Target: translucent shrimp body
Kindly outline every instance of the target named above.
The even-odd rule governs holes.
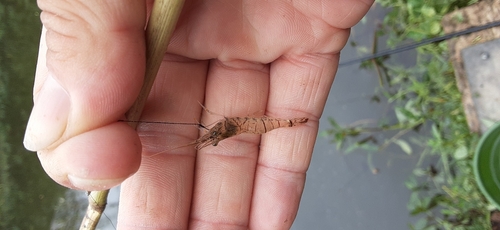
[[[232,117],[230,118],[226,117],[218,122],[211,128],[210,128],[206,134],[202,136],[192,143],[196,145],[195,148],[198,150],[210,145],[216,146],[221,140],[244,133],[257,134],[263,134],[275,129],[285,127],[291,127],[306,123],[309,118],[300,118],[286,119],[266,117]]]

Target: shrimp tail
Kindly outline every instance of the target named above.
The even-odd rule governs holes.
[[[300,118],[295,118],[290,120],[291,123],[293,127],[294,126],[295,126],[306,123],[308,122],[308,118],[304,117]]]
[[[293,127],[307,122],[309,118],[300,118],[286,119],[266,117],[253,118],[245,117],[237,117],[233,118],[227,118],[227,123],[230,123],[232,127],[237,127],[236,130],[235,135],[242,133],[263,134],[275,129],[285,127]]]

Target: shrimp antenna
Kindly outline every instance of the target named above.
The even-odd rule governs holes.
[[[212,115],[216,115],[218,116],[225,117],[224,115],[213,112],[207,109],[202,103],[198,101],[199,105],[208,113]]]
[[[194,119],[198,125],[198,128],[201,129],[210,130],[207,128],[208,127],[204,125],[196,119]]]
[[[182,148],[195,145],[198,145],[198,142],[194,141],[188,144],[172,148],[161,151],[148,156],[145,157],[154,157],[156,156],[173,150]]]

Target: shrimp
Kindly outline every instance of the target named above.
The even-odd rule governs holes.
[[[199,150],[210,145],[217,146],[218,143],[223,140],[243,133],[258,134],[263,134],[277,128],[286,127],[291,127],[306,123],[309,118],[297,118],[289,119],[273,118],[264,116],[262,117],[226,117],[219,121],[202,136],[189,145],[195,145],[196,150]]]
[[[208,127],[200,123],[170,122],[140,121],[131,121],[119,120],[126,122],[157,123],[176,125],[196,125],[198,128],[208,130],[205,134],[189,144],[173,148],[176,149],[194,145],[195,149],[199,150],[210,145],[217,146],[220,141],[243,133],[256,134],[263,134],[275,129],[285,127],[292,127],[306,123],[309,119],[305,117],[289,119],[275,118],[265,116],[259,117],[224,117],[224,119],[217,121],[213,127],[209,129]],[[215,114],[207,109],[200,103],[204,110],[211,114]],[[157,155],[158,153],[153,155]]]

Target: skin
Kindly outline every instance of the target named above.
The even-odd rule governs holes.
[[[198,101],[214,112],[227,116],[264,115],[281,118],[308,117],[309,121],[303,125],[275,130],[263,135],[244,134],[224,140],[217,146],[209,146],[197,152],[193,147],[177,148],[173,146],[191,142],[204,132],[190,127],[143,124],[135,131],[119,120],[137,97],[144,74],[145,56],[144,26],[152,1],[86,1],[38,0],[44,31],[42,35],[34,89],[34,106],[27,129],[24,143],[26,148],[37,152],[41,163],[48,175],[64,187],[85,190],[105,190],[122,183],[118,224],[118,229],[183,229],[187,228],[240,229],[289,229],[296,216],[318,129],[318,124],[338,65],[339,53],[348,39],[349,31],[367,12],[374,0],[274,1],[186,1],[177,27],[161,66],[141,120],[212,123],[222,117],[203,111]]]

